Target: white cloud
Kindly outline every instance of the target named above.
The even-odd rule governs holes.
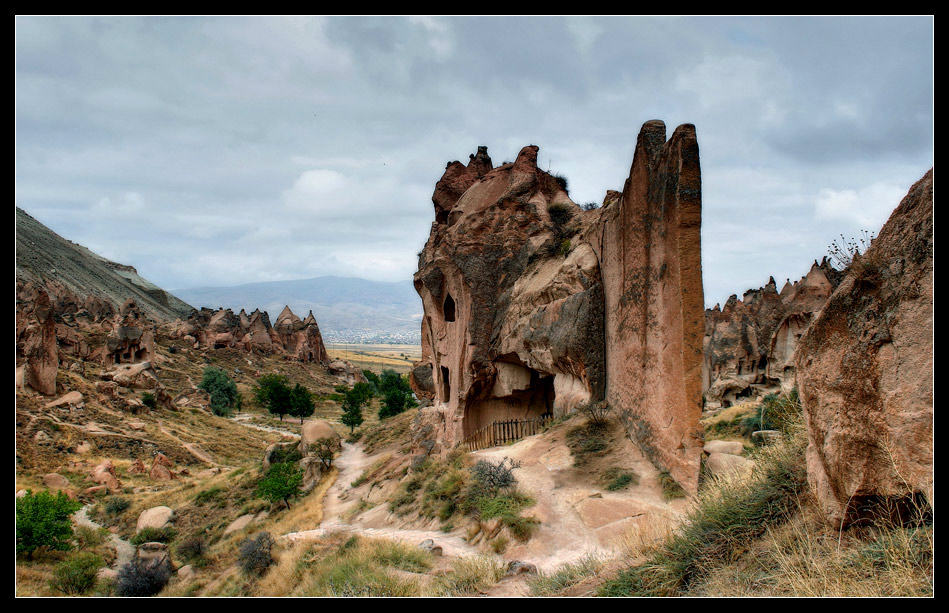
[[[870,231],[879,229],[905,194],[905,189],[891,184],[878,182],[861,188],[836,190],[831,188],[821,189],[814,200],[814,218],[819,221],[837,221],[848,222]]]

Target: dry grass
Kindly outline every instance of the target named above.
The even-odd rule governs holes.
[[[640,562],[652,555],[661,543],[665,542],[672,534],[680,521],[669,515],[663,515],[656,513],[651,513],[643,516],[641,520],[623,534],[619,543],[621,552],[628,562]]]
[[[312,529],[320,524],[323,519],[323,501],[326,493],[336,481],[338,474],[338,470],[334,467],[325,473],[315,488],[303,498],[297,499],[289,510],[282,511],[272,523],[268,523],[267,529],[276,534],[285,534],[298,531]]]
[[[416,345],[371,345],[349,344],[327,344],[327,351],[331,359],[340,359],[348,361],[361,370],[371,370],[379,374],[384,369],[391,369],[402,374],[409,372],[412,368],[413,362],[421,358],[421,347]]]

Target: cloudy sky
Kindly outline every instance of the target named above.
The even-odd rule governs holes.
[[[606,189],[622,189],[641,123],[663,118],[670,134],[680,122],[697,125],[703,177],[703,262],[707,305],[768,281],[800,278],[836,237],[878,230],[905,192],[933,163],[933,18],[278,18],[17,18],[15,22],[16,204],[61,235],[114,260],[136,266],[141,275],[167,289],[334,275],[384,280],[410,279],[434,216],[430,196],[447,163],[487,145],[495,164],[512,159],[525,144],[538,144],[542,165],[567,176],[575,202],[601,201]]]

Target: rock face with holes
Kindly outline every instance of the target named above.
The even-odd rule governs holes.
[[[701,412],[703,313],[700,248],[701,192],[697,144],[693,126],[680,126],[667,143],[664,123],[655,121],[643,125],[624,192],[608,192],[602,208],[584,211],[569,199],[566,180],[537,168],[538,146],[523,147],[514,162],[494,168],[484,146],[465,164],[450,162],[434,193],[435,220],[414,281],[423,303],[422,360],[413,379],[418,396],[433,395],[433,407],[424,409],[416,421],[416,445],[427,452],[448,449],[495,421],[564,414],[588,403],[606,400],[615,407],[627,429],[656,464],[669,471],[688,491],[696,489],[701,449],[698,421]]]
[[[193,338],[197,347],[211,349],[235,348],[250,352],[255,351],[266,353],[282,353],[293,359],[309,363],[314,362],[326,365],[329,360],[318,324],[311,311],[304,320],[295,315],[287,305],[272,325],[267,312],[256,310],[249,315],[243,309],[236,315],[231,309],[220,309],[216,311],[206,308],[192,312],[186,321],[180,321],[174,324],[173,334],[181,338]]]
[[[856,257],[845,278],[800,341],[795,354],[797,381],[808,427],[807,473],[820,501],[832,520],[845,523],[859,518],[865,504],[889,499],[896,509],[908,502],[933,499],[933,368],[934,364],[933,319],[933,175],[931,169],[902,200],[865,254]]]
[[[722,308],[718,305],[705,311],[705,328],[703,378],[707,408],[728,407],[740,401],[794,383],[793,355],[798,341],[839,283],[843,274],[832,267],[825,258],[819,264],[815,261],[807,275],[793,284],[788,279],[779,293],[773,276],[763,288],[747,290],[742,298],[732,295]]]

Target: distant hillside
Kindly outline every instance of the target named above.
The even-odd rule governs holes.
[[[81,298],[96,296],[118,307],[128,298],[132,298],[146,314],[158,321],[170,321],[180,317],[186,317],[192,310],[191,306],[138,275],[134,267],[110,261],[82,246],[62,238],[17,206],[15,219],[16,231],[16,279],[45,285],[49,281],[61,284],[68,290]]]
[[[256,308],[267,311],[272,319],[287,305],[302,318],[312,309],[326,342],[389,342],[420,343],[421,301],[411,281],[391,282],[377,282],[357,278],[325,276],[308,279],[253,283],[230,287],[209,287],[174,290],[176,294],[198,307],[244,309],[249,312]]]

